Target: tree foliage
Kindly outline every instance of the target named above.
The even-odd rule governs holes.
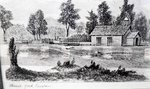
[[[0,16],[1,28],[3,29],[4,37],[4,41],[6,41],[6,39],[5,34],[7,29],[11,26],[12,26],[12,23],[10,21],[14,18],[12,16],[12,12],[10,10],[6,10],[3,6],[0,5]]]
[[[130,24],[132,25],[134,20],[135,14],[135,12],[133,12],[134,6],[134,4],[128,4],[128,0],[124,0],[124,3],[122,7],[121,8],[121,13],[117,18],[116,24],[118,25],[122,23],[121,22],[125,19],[123,18],[127,17],[127,14],[129,16]]]
[[[98,7],[97,12],[98,10],[99,23],[102,25],[107,25],[111,24],[112,18],[111,11],[109,11],[109,7],[106,2],[105,0],[103,3],[102,1],[102,3],[98,5]]]
[[[8,43],[11,37],[12,39],[12,37],[18,42],[30,41],[33,40],[33,36],[27,31],[24,25],[16,24],[14,24],[14,25],[7,29],[6,35],[6,39]]]
[[[88,20],[86,24],[86,32],[89,36],[90,35],[92,31],[93,31],[95,27],[98,23],[97,21],[98,17],[92,10],[89,12],[87,13],[89,13],[89,17],[86,17]]]
[[[39,33],[39,38],[42,33],[44,35],[47,34],[46,29],[47,31],[47,26],[46,28],[47,23],[45,19],[44,18],[44,14],[42,10],[38,10],[35,15],[36,19],[35,26],[37,30],[38,35]]]
[[[83,33],[83,31],[85,27],[85,26],[83,22],[79,22],[81,23],[78,23],[76,28],[77,32],[77,34],[79,34]]]
[[[68,2],[63,2],[60,7],[61,12],[60,15],[60,19],[59,17],[58,21],[66,26],[67,34],[66,36],[68,37],[69,35],[69,30],[70,28],[75,29],[76,25],[76,22],[75,21],[79,19],[80,19],[80,17],[78,13],[79,9],[75,9],[74,7],[74,3],[73,5],[71,0],[66,1]]]
[[[27,29],[34,37],[34,38],[38,40],[41,39],[41,35],[43,35],[47,34],[47,28],[48,30],[47,26],[47,23],[44,17],[44,14],[42,10],[38,10],[36,13],[31,15],[29,19],[29,23]]]
[[[135,30],[140,32],[143,39],[143,40],[147,40],[147,37],[148,33],[147,35],[148,31],[147,20],[146,16],[142,13],[139,13],[137,16],[136,20],[135,18],[134,26]]]
[[[34,37],[35,40],[36,38],[35,39],[36,34],[35,23],[36,17],[35,19],[35,15],[30,15],[29,19],[29,23],[27,29]]]

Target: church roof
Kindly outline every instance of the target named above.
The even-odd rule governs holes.
[[[119,26],[107,25],[108,26],[105,25],[103,26],[96,26],[92,33],[89,35],[94,36],[121,36],[125,34],[129,29],[130,26],[126,26],[118,25]]]
[[[131,32],[127,37],[128,39],[132,39],[136,37],[137,36],[139,32]]]

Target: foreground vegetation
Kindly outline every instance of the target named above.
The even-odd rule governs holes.
[[[98,64],[94,63],[96,62],[91,61],[91,64],[88,66],[80,67],[73,63],[69,61],[66,61],[68,62],[64,62],[61,66],[61,64],[62,63],[58,62],[56,67],[52,68],[58,70],[58,72],[53,72],[55,73],[49,72],[38,72],[30,70],[25,69],[20,67],[13,67],[9,68],[6,72],[6,78],[10,80],[20,81],[24,80],[33,81],[55,81],[64,80],[68,80],[68,81],[73,79],[74,80],[81,80],[87,82],[93,81],[110,82],[118,82],[135,81],[141,81],[146,80],[146,77],[143,75],[139,75],[134,71],[128,71],[124,68],[120,68],[122,67],[120,65],[117,70],[112,70],[106,69],[102,67]],[[69,70],[71,71],[66,71]]]

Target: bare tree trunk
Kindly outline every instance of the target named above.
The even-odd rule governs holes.
[[[69,29],[67,29],[67,35],[66,35],[68,38],[69,34]]]
[[[6,31],[7,30],[3,29],[4,34],[3,35],[3,39],[5,43],[6,41]]]
[[[37,40],[39,40],[39,35],[37,33]]]
[[[41,34],[39,29],[38,31],[38,40],[42,39],[41,38]]]
[[[38,40],[38,33],[36,36],[36,40]]]
[[[41,36],[39,32],[39,40],[41,40]]]
[[[33,37],[34,35],[34,40],[36,40],[36,38],[34,34]]]
[[[11,38],[10,40],[9,47],[9,51],[11,64],[11,67],[15,67],[13,66],[18,67],[17,58],[17,56],[19,52],[19,50],[16,50],[16,46],[14,42],[14,38]]]
[[[70,36],[69,35],[69,25],[66,24],[66,28],[67,32],[66,37]]]

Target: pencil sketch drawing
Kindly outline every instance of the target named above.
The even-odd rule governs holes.
[[[138,0],[104,0],[106,1],[98,0],[82,0],[84,1],[76,0],[48,0],[44,1],[38,0],[28,0],[20,2],[22,0],[8,0],[3,2],[0,6],[0,19],[1,25],[0,29],[2,34],[0,38],[2,40],[1,47],[1,55],[2,61],[3,71],[5,71],[5,76],[7,80],[12,81],[67,81],[72,82],[72,81],[95,82],[115,82],[144,81],[150,81],[150,23],[150,15],[141,5],[145,5],[146,1],[150,3],[150,1],[146,0],[142,1]],[[30,6],[25,8],[25,4],[26,5]]]

